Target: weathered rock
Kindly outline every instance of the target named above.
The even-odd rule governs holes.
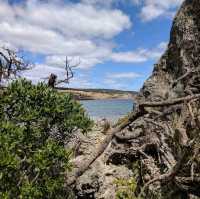
[[[132,177],[132,173],[129,169],[124,166],[107,165],[103,163],[104,162],[100,159],[100,160],[96,161],[90,170],[86,171],[84,175],[83,175],[78,179],[77,184],[75,188],[75,191],[77,198],[104,198],[106,199],[115,198],[116,191],[115,187],[115,183],[116,179],[127,179],[127,180]]]
[[[140,92],[139,96],[146,100],[158,100],[176,97],[184,94],[185,90],[190,82],[185,80],[189,80],[192,74],[188,76],[178,83],[172,88],[172,83],[187,72],[198,68],[200,63],[200,8],[200,4],[199,0],[186,0],[181,7],[179,11],[175,17],[171,31],[169,44],[166,51],[157,64],[155,64],[154,70],[152,76],[145,82],[143,87]]]
[[[74,193],[75,191],[76,198],[82,199],[97,198],[97,199],[104,198],[106,199],[115,198],[116,188],[114,183],[116,179],[120,179],[122,178],[127,180],[132,177],[132,171],[127,168],[126,166],[122,165],[117,166],[112,164],[106,164],[107,157],[110,153],[108,149],[98,160],[93,163],[89,170],[84,173],[81,177],[79,177],[74,188]],[[73,164],[77,169],[82,162],[86,161],[94,151],[96,146],[101,142],[106,135],[105,135],[99,131],[100,127],[95,127],[94,130],[84,137],[79,148],[79,154],[81,151],[81,155],[79,155],[72,160]]]

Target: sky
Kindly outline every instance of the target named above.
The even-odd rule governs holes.
[[[173,18],[183,0],[0,0],[0,46],[8,47],[12,49],[23,51],[24,57],[32,63],[34,63],[34,68],[23,73],[23,76],[35,82],[42,81],[52,73],[56,73],[59,79],[63,79],[65,75],[64,67],[66,55],[70,59],[72,65],[80,62],[79,66],[74,70],[75,76],[71,81],[69,85],[61,85],[66,87],[87,88],[105,88],[110,89],[133,90],[138,91],[141,87],[143,83],[151,74],[153,67],[167,47]]]

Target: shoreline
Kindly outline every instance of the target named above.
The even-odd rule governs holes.
[[[116,98],[118,97],[114,98],[86,98],[82,97],[84,98],[78,99],[75,100],[82,101],[87,101],[100,100],[133,100],[133,98]]]
[[[67,89],[63,89],[59,88],[58,91],[64,93],[69,93],[73,95],[76,100],[106,100],[104,99],[111,100],[116,99],[121,100],[125,99],[130,100],[134,100],[137,94],[137,92],[133,91],[122,91],[118,90],[100,89],[73,89],[69,88]]]

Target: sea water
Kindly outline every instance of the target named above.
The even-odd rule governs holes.
[[[132,99],[107,99],[103,100],[84,100],[80,101],[83,106],[87,112],[90,117],[95,120],[100,120],[104,118],[109,119],[107,120],[115,121],[124,116],[128,113],[133,109],[133,104],[134,104]]]

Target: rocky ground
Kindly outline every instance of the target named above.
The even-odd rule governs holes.
[[[108,162],[109,146],[108,149],[93,163],[92,167],[81,176],[77,181],[77,185],[74,190],[78,198],[114,198],[116,191],[116,186],[113,186],[116,179],[130,179],[132,176],[132,171],[128,169],[125,165],[118,166],[113,164],[106,164],[107,160]],[[76,157],[72,160],[73,165],[75,166],[75,170],[78,169],[81,164],[89,159],[90,159],[92,153],[96,150],[96,146],[102,143],[106,136],[103,132],[103,125],[99,123],[94,126],[93,130],[86,135],[79,134],[75,137],[73,141],[68,144],[74,149]]]
[[[152,76],[145,82],[143,87],[137,97],[137,105],[131,114],[119,124],[113,126],[102,134],[99,130],[93,132],[83,139],[79,136],[80,141],[78,145],[77,153],[74,162],[77,166],[68,177],[68,183],[72,188],[77,198],[91,198],[104,199],[116,198],[116,186],[114,180],[119,178],[126,179],[133,177],[136,181],[136,185],[135,196],[142,198],[179,199],[189,199],[200,198],[200,100],[200,4],[199,0],[185,0],[179,11],[175,17],[171,31],[169,44],[166,51],[154,68]],[[137,162],[138,168],[135,174],[132,164]]]

